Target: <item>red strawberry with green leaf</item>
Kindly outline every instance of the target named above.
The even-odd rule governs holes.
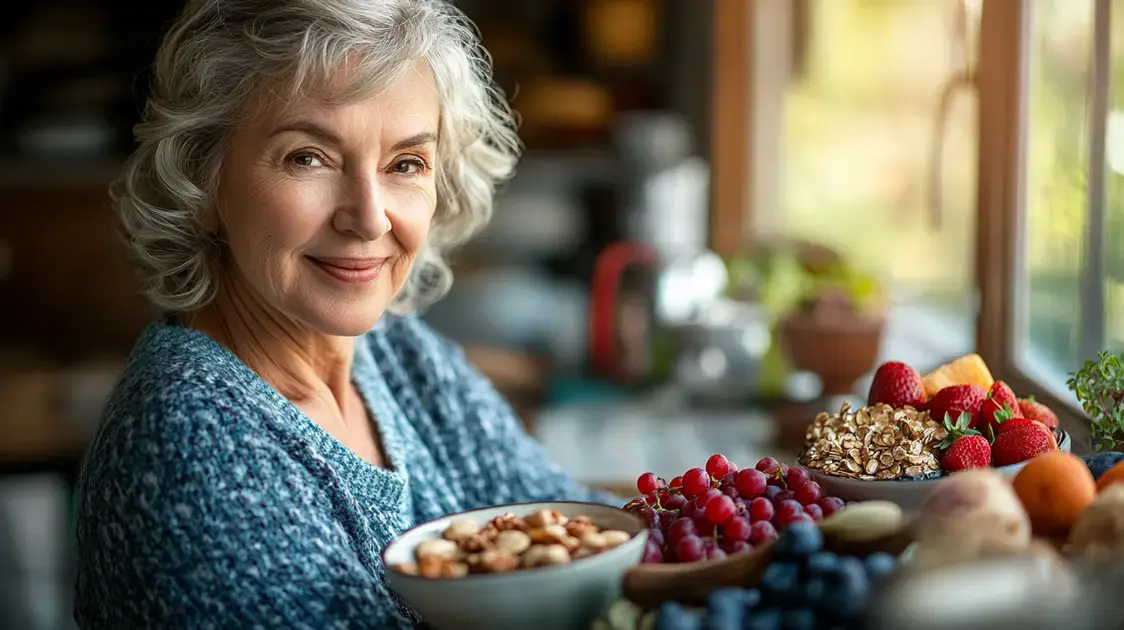
[[[996,381],[989,390],[982,404],[976,420],[975,427],[985,435],[994,436],[998,431],[998,426],[1003,422],[1023,416],[1017,399],[1014,393],[1008,385],[1002,381]]]
[[[874,375],[868,397],[868,406],[880,403],[890,405],[895,408],[910,406],[916,409],[922,409],[927,400],[921,375],[912,367],[902,362],[886,362],[879,367]]]
[[[1032,459],[1038,455],[1058,449],[1058,444],[1050,429],[1040,423],[1032,421],[1029,425],[1021,426],[998,434],[992,446],[992,455],[995,466],[1003,466],[1015,464]]]
[[[994,442],[995,437],[1001,434],[1015,429],[1020,427],[1031,426],[1038,424],[1041,425],[1038,421],[1023,417],[1015,417],[1001,421],[995,429],[991,441]]]
[[[1052,429],[1058,427],[1058,418],[1056,414],[1044,404],[1038,402],[1032,397],[1018,400],[1018,406],[1022,416],[1040,422],[1047,427]]]
[[[976,417],[981,408],[987,393],[982,387],[973,384],[947,386],[936,393],[929,402],[929,411],[931,418],[942,424],[947,417],[952,423],[952,419],[959,419],[963,413],[968,413],[971,417],[969,427],[976,429]]]
[[[973,468],[986,468],[990,466],[991,460],[991,448],[987,440],[976,430],[970,428],[971,414],[963,411],[954,423],[947,415],[943,424],[947,434],[945,439],[940,446],[944,451],[941,462],[942,467],[949,472],[953,472]]]

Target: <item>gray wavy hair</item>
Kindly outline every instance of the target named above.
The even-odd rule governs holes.
[[[405,286],[389,307],[393,313],[405,314],[440,299],[452,285],[452,273],[442,255],[483,228],[490,218],[496,186],[511,175],[521,150],[512,111],[492,80],[491,59],[482,47],[476,29],[460,11],[443,0],[191,0],[165,37],[155,60],[152,90],[141,122],[135,129],[138,145],[110,190],[132,255],[143,274],[145,295],[159,308],[177,313],[200,309],[214,297],[224,244],[204,228],[202,216],[211,206],[231,134],[255,99],[264,94],[293,99],[313,93],[346,61],[358,60],[354,82],[344,100],[374,94],[419,60],[427,61],[435,75],[441,106],[436,182],[437,206],[429,236]]]

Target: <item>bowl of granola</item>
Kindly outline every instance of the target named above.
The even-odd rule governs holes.
[[[588,627],[619,597],[624,574],[641,561],[648,533],[645,523],[638,517],[613,506],[575,502],[547,502],[508,505],[462,512],[424,523],[401,534],[384,549],[382,557],[390,587],[433,628],[475,630],[527,627],[546,630]]]
[[[799,462],[807,467],[825,494],[851,501],[883,500],[895,502],[905,510],[916,509],[939,480],[949,474],[941,466],[942,444],[947,436],[944,426],[930,417],[928,413],[908,406],[896,408],[883,403],[857,408],[845,403],[838,413],[821,412],[806,430],[804,451]],[[1054,429],[1058,450],[1071,451],[1071,439],[1066,432]],[[1026,462],[995,468],[1004,475],[1013,478]]]

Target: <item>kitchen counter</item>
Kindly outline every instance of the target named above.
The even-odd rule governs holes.
[[[568,473],[584,484],[611,489],[626,493],[633,492],[636,478],[644,472],[652,472],[669,480],[693,467],[702,467],[710,456],[720,452],[740,466],[751,466],[763,457],[770,456],[793,462],[795,454],[779,451],[775,444],[777,435],[775,419],[767,412],[759,409],[692,410],[672,392],[660,392],[627,400],[592,404],[577,404],[541,410],[534,422],[533,433],[554,460]]]

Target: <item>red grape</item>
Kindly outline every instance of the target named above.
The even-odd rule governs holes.
[[[714,547],[706,551],[706,560],[716,560],[725,559],[727,556],[726,552],[719,547]]]
[[[713,498],[706,504],[705,513],[708,520],[716,525],[722,525],[734,517],[736,511],[733,501],[729,496],[721,495]]]
[[[768,521],[762,520],[753,523],[751,527],[750,539],[749,540],[754,546],[758,546],[775,539],[777,536],[777,532],[773,524]]]
[[[656,510],[648,509],[643,515],[647,523],[648,529],[660,529],[660,514]]]
[[[700,468],[692,468],[683,475],[683,494],[688,498],[694,498],[706,492],[710,487],[710,478],[706,471]]]
[[[753,550],[753,546],[748,542],[740,540],[731,540],[733,541],[728,541],[722,544],[721,547],[728,555],[735,555],[735,554],[748,552]]]
[[[664,556],[661,545],[657,543],[654,543],[652,539],[649,539],[645,546],[645,550],[642,560],[643,563],[662,563],[664,560]]]
[[[665,534],[670,527],[672,523],[680,518],[680,510],[666,510],[661,513],[661,528]]]
[[[787,527],[799,522],[814,522],[812,518],[806,513],[802,511],[802,512],[792,517],[785,525]]]
[[[771,457],[766,457],[757,462],[754,468],[768,476],[775,476],[780,470],[780,463],[775,459]]]
[[[786,481],[789,488],[793,488],[803,483],[811,480],[811,476],[808,469],[798,466],[794,466],[789,468],[785,476]]]
[[[784,489],[777,493],[774,497],[773,501],[779,503],[786,500],[794,500],[794,494],[792,490]]]
[[[657,478],[652,472],[647,472],[641,475],[640,475],[637,481],[637,488],[640,494],[646,495],[656,491],[657,489]]]
[[[691,500],[686,503],[680,510],[680,514],[682,517],[693,518],[697,515],[699,511],[699,507],[695,501]]]
[[[793,494],[796,500],[805,505],[810,505],[816,503],[822,496],[822,491],[820,485],[814,481],[806,481],[794,487]]]
[[[682,476],[675,476],[670,482],[668,486],[669,488],[673,489],[682,487],[682,483],[683,479]]]
[[[744,469],[735,474],[735,484],[738,492],[741,497],[747,499],[754,499],[761,496],[765,493],[768,480],[764,473],[756,469]]]
[[[822,509],[819,505],[815,504],[806,504],[804,508],[805,513],[811,517],[813,521],[819,521],[823,519],[823,513]]]
[[[744,541],[748,540],[751,532],[751,525],[747,518],[736,517],[729,520],[723,525],[722,530],[723,535],[727,540],[734,541]]]
[[[670,494],[667,499],[662,502],[662,507],[666,510],[677,510],[682,508],[687,503],[687,499],[681,494],[676,493],[674,494]]]
[[[750,514],[752,521],[756,522],[761,521],[768,522],[772,520],[775,514],[775,509],[773,503],[764,497],[760,497],[753,500],[750,504]]]
[[[666,539],[667,543],[674,545],[687,536],[695,536],[697,533],[697,528],[694,520],[687,518],[680,518],[672,523],[667,533]]]
[[[822,508],[824,518],[831,516],[843,509],[844,503],[842,500],[836,497],[824,497],[819,500],[818,505]]]
[[[668,486],[667,481],[660,477],[657,477],[656,480],[657,489],[667,489]]]
[[[704,559],[705,552],[702,540],[697,535],[688,535],[678,541],[675,546],[676,557],[682,562],[694,562]]]
[[[763,495],[762,496],[770,500],[775,500],[777,496],[783,489],[776,485],[772,485],[771,480],[770,481],[770,485],[768,485]]]
[[[707,460],[705,468],[706,472],[713,478],[720,479],[730,472],[730,464],[726,457],[720,454],[714,454]]]
[[[804,515],[803,505],[796,501],[791,499],[779,501],[776,505],[776,512],[774,520],[782,519],[787,522],[797,515]]]
[[[720,489],[721,493],[733,500],[739,499],[740,497],[739,493],[734,485],[723,485]]]
[[[720,479],[720,483],[724,486],[736,486],[736,471],[730,471]]]
[[[723,496],[723,493],[719,489],[711,488],[700,495],[694,500],[699,508],[704,508],[709,502],[712,499],[719,496]]]
[[[657,492],[653,492],[645,495],[645,500],[649,506],[659,506],[659,498]]]

